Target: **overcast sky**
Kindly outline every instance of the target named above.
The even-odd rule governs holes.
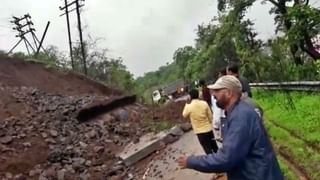
[[[160,66],[172,61],[172,57],[175,50],[180,47],[187,45],[194,45],[194,40],[196,36],[195,30],[198,24],[208,23],[212,17],[217,14],[216,0],[87,0],[83,8],[82,21],[88,28],[85,29],[85,39],[89,31],[91,36],[105,39],[100,44],[101,48],[108,48],[110,57],[123,57],[124,63],[132,73],[136,76],[142,75],[146,72],[155,70]],[[58,17],[61,13],[58,7],[63,5],[64,0],[1,0],[0,13],[0,49],[8,51],[18,40],[9,22],[12,15],[19,17],[27,13],[31,15],[37,31],[36,34],[40,39],[47,21],[51,22],[44,45],[55,45],[61,50],[68,53],[67,31],[65,17]],[[274,31],[273,18],[268,13],[271,5],[263,5],[256,3],[250,10],[248,17],[254,20],[260,38],[264,39],[274,36]],[[74,42],[78,37],[78,33],[76,23],[76,12],[71,12],[71,19],[72,33]],[[26,51],[22,43],[16,50]]]

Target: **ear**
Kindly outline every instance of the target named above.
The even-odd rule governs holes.
[[[228,89],[227,92],[227,97],[230,98],[233,96],[233,91],[232,91]]]

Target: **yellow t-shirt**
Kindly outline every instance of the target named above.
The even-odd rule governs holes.
[[[208,106],[207,102],[197,99],[193,99],[190,104],[186,104],[185,106],[182,114],[184,118],[190,118],[191,124],[193,128],[193,130],[195,134],[204,133],[211,131],[212,129],[211,122],[212,124],[212,113],[209,106]]]

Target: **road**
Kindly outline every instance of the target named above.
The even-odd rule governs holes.
[[[204,153],[200,145],[196,136],[192,132],[188,132],[183,135],[179,140],[172,144],[166,147],[166,149],[154,160],[149,163],[145,171],[144,180],[157,180],[161,179],[168,180],[209,180],[213,178],[215,174],[207,174],[188,169],[180,169],[176,163],[176,159],[182,154],[190,155],[191,154],[202,154]],[[218,180],[226,180],[226,178],[224,177]]]

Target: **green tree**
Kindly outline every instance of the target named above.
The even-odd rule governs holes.
[[[173,58],[174,62],[177,64],[178,68],[178,76],[182,77],[183,79],[187,79],[186,75],[185,74],[185,69],[187,66],[189,61],[193,59],[196,55],[197,54],[197,50],[191,46],[186,46],[182,48],[178,48],[175,52]]]
[[[301,57],[301,51],[307,53],[313,58],[317,59],[316,57],[320,58],[320,54],[315,51],[313,47],[309,30],[313,28],[313,23],[309,24],[310,21],[308,20],[309,18],[314,19],[315,16],[310,16],[310,9],[313,13],[317,11],[309,6],[309,1],[294,0],[294,3],[291,3],[291,0],[266,0],[274,5],[270,12],[271,13],[275,14],[275,22],[277,25],[277,31],[282,31],[288,35],[289,44],[291,53],[293,57],[295,63],[301,65],[304,63]],[[302,31],[301,25],[303,24],[308,25],[303,29],[307,31]],[[307,11],[305,11],[307,6],[309,7]],[[306,20],[306,23],[302,22]],[[303,19],[300,18],[303,17]]]

